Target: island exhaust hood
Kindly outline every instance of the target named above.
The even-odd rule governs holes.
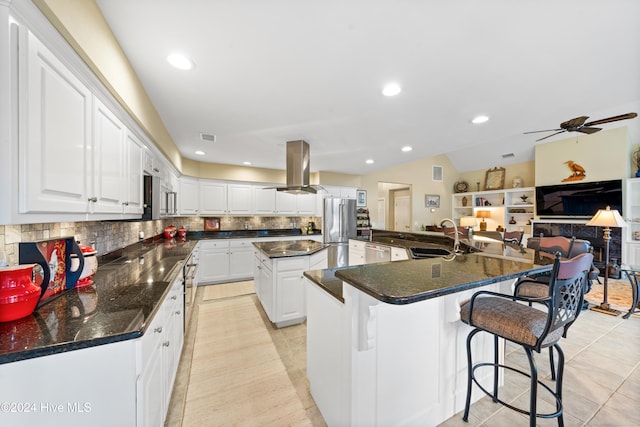
[[[318,191],[309,184],[310,168],[310,152],[308,143],[302,139],[295,141],[288,141],[286,147],[286,187],[277,188],[277,191],[281,191],[298,194],[306,194],[310,193],[314,194]]]

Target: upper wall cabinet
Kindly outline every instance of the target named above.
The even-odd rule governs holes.
[[[92,95],[88,88],[45,48],[43,44],[26,30],[20,32],[20,47],[19,53],[20,97],[19,114],[20,204],[19,209],[20,213],[33,212],[84,212],[88,210],[89,198],[94,197],[89,179],[93,174],[91,159],[91,141]]]
[[[178,202],[179,210],[179,214],[184,215],[198,215],[200,212],[200,203],[199,196],[201,193],[198,180],[195,178],[185,177],[181,177],[179,181]]]
[[[19,213],[34,213],[89,214],[88,219],[131,217],[142,213],[142,161],[143,145],[106,105],[101,102],[91,91],[28,30],[20,27],[18,64],[19,76],[19,129]]]

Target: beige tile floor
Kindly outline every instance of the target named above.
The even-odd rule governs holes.
[[[187,335],[167,419],[166,426],[261,425],[305,425],[326,426],[310,394],[306,374],[306,324],[279,329],[272,328],[254,295],[234,296],[225,289],[217,299],[202,298],[213,293],[209,286],[197,289],[197,303]],[[640,425],[640,314],[626,320],[586,309],[561,343],[566,358],[564,386],[565,426],[631,427]],[[528,425],[526,417],[494,403],[485,397],[471,407],[469,423],[462,422],[461,412],[443,423],[440,427],[473,426],[492,427]],[[522,407],[528,406],[528,379],[507,372],[501,398]],[[222,329],[237,308],[239,302],[246,310],[243,316],[251,319],[239,329],[228,328],[226,339],[197,333],[203,330]],[[526,358],[519,347],[508,345],[506,362],[527,369]],[[548,351],[543,351],[537,358],[540,375],[549,385]],[[540,390],[538,407],[543,410],[553,410],[552,400]],[[268,418],[247,418],[247,413],[260,413],[274,409]],[[251,354],[270,361],[249,367]],[[556,426],[558,421],[538,419],[538,426]],[[258,338],[244,328],[267,331]],[[215,357],[209,348],[221,346],[221,356]],[[630,294],[628,282],[620,281],[623,291]],[[228,382],[213,381],[216,376],[225,378]],[[246,402],[258,399],[257,407]]]

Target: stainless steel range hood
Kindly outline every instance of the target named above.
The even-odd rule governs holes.
[[[295,141],[288,141],[286,147],[286,187],[277,188],[277,191],[281,191],[299,194],[316,193],[316,189],[309,184],[310,168],[310,152],[308,143],[302,139]]]

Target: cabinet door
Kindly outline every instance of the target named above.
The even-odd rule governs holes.
[[[227,213],[227,184],[211,181],[200,181],[200,198],[201,214],[223,214]]]
[[[315,215],[316,211],[316,194],[301,194],[296,197],[297,209],[297,213],[300,215]]]
[[[91,163],[88,158],[91,153],[91,128],[92,94],[34,35],[25,30],[20,32],[19,69],[19,91],[21,103],[19,118],[19,197],[20,213],[35,212],[86,212],[88,208],[89,188],[87,177],[92,176]]]
[[[181,177],[179,181],[178,203],[179,207],[179,213],[182,215],[195,215],[199,214],[200,202],[199,198],[200,194],[200,190],[198,180],[193,178],[185,177]]]
[[[254,257],[253,252],[251,248],[234,248],[230,248],[229,261],[229,279],[247,279],[252,277],[253,273],[253,265],[252,265]]]
[[[93,134],[94,132],[93,161],[94,166],[93,173],[92,203],[89,211],[105,213],[122,213],[123,196],[126,191],[124,180],[124,152],[125,128],[121,121],[106,107],[98,99],[94,98]]]
[[[226,280],[229,276],[229,248],[219,249],[207,249],[203,248],[199,253],[199,264],[198,268],[199,280],[202,284],[218,282]]]
[[[254,276],[254,290],[259,300],[261,300],[261,271],[262,267],[259,253],[254,251],[254,268],[253,272]]]
[[[305,305],[305,284],[302,269],[297,271],[286,271],[277,273],[276,322],[281,322],[303,318],[306,314]]]
[[[281,191],[276,191],[276,213],[280,215],[288,214],[295,215],[297,206],[296,205],[296,199],[297,195]]]
[[[408,254],[406,249],[393,247],[391,249],[391,261],[407,260],[408,258]]]
[[[124,203],[124,213],[133,214],[142,214],[143,210],[143,155],[144,151],[143,144],[129,131],[127,131],[126,142],[127,163],[126,176],[124,183],[126,187],[126,195]]]
[[[233,214],[241,214],[248,215],[253,212],[253,191],[252,186],[248,185],[234,184],[229,184],[227,190],[227,195],[228,213]]]
[[[274,214],[276,209],[276,190],[273,188],[268,188],[254,187],[254,212],[257,214]]]
[[[272,271],[266,263],[262,263],[260,277],[261,293],[262,297],[260,299],[261,304],[271,322],[276,322],[274,305],[275,297],[275,285]],[[266,261],[270,263],[272,261]]]
[[[163,394],[162,355],[162,340],[156,340],[155,346],[148,359],[144,361],[145,365],[142,374],[138,377],[136,388],[137,397],[136,401],[137,407],[137,426],[153,427],[163,425],[165,416]]]
[[[351,266],[356,265],[360,265],[365,264],[365,247],[366,243],[364,241],[360,241],[349,239],[349,265]]]

